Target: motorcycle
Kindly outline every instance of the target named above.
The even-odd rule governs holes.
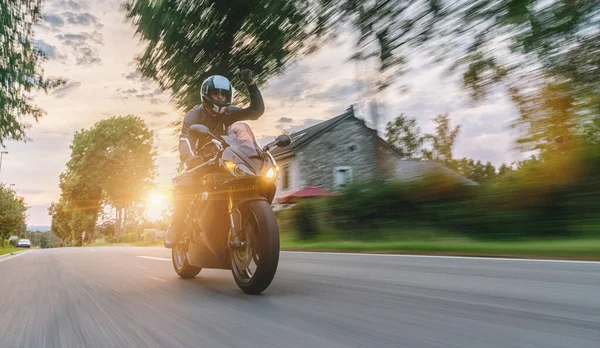
[[[172,249],[172,260],[175,271],[181,278],[194,278],[203,268],[224,269],[231,270],[236,283],[241,290],[248,294],[260,294],[270,285],[275,275],[279,259],[280,245],[278,224],[271,206],[276,190],[275,182],[279,168],[269,151],[274,147],[285,147],[291,144],[291,137],[282,134],[263,148],[258,144],[250,127],[246,123],[238,122],[230,126],[226,136],[213,135],[205,125],[192,125],[189,131],[199,137],[207,137],[211,140],[196,152],[203,159],[203,162],[181,172],[178,178],[189,176],[194,180],[201,180],[201,189],[193,193],[194,197],[190,204],[186,220],[186,229],[179,244]],[[197,172],[208,173],[201,176]]]

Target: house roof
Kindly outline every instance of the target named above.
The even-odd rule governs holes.
[[[330,192],[321,188],[312,186],[308,186],[283,196],[276,199],[276,202],[281,204],[285,203],[289,203],[299,198],[325,197],[338,195],[336,193]]]
[[[290,145],[284,148],[274,148],[271,152],[274,158],[282,158],[294,153],[294,151],[298,149],[312,140],[331,129],[348,118],[354,117],[354,111],[351,106],[346,112],[330,119],[307,128],[290,134],[292,141]]]

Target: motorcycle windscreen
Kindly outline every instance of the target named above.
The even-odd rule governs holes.
[[[229,127],[227,135],[222,138],[231,146],[235,148],[235,151],[239,151],[250,158],[255,157],[262,157],[262,153],[261,149],[259,145],[256,141],[255,137],[249,125],[243,122],[236,122]]]

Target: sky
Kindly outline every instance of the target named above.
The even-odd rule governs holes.
[[[0,174],[0,181],[13,185],[29,206],[28,225],[50,225],[47,207],[60,196],[59,176],[70,156],[70,144],[75,131],[93,126],[95,122],[114,116],[134,114],[143,118],[155,133],[155,144],[158,150],[159,190],[167,190],[179,156],[172,150],[178,141],[170,122],[183,118],[183,114],[169,101],[169,93],[161,91],[153,81],[141,80],[135,69],[135,58],[144,47],[120,8],[120,0],[96,2],[85,0],[45,0],[44,21],[36,26],[35,44],[47,53],[48,59],[43,66],[47,76],[64,78],[68,81],[65,85],[46,94],[38,92],[34,97],[35,103],[47,112],[37,123],[32,120],[27,143],[7,142]],[[445,76],[441,67],[422,59],[414,59],[399,82],[407,89],[401,93],[398,88],[390,88],[376,98],[380,104],[378,128],[383,133],[386,123],[402,113],[416,119],[423,132],[433,131],[433,118],[439,113],[448,113],[453,124],[460,124],[462,128],[454,150],[454,157],[467,157],[491,162],[496,165],[522,158],[521,154],[514,150],[514,137],[507,125],[518,115],[505,95],[498,93],[477,104],[471,103],[458,78]],[[357,88],[357,70],[363,75],[371,73],[348,60],[353,51],[352,33],[341,36],[338,41],[299,61],[261,88],[267,110],[259,120],[249,122],[258,138],[263,139],[280,134],[282,129],[296,130],[340,114],[351,105],[365,100],[366,93]],[[358,116],[372,122],[369,114],[360,108]]]

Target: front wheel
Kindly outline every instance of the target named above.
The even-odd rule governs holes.
[[[239,236],[241,241],[245,242],[244,246],[232,250],[230,254],[233,276],[239,288],[247,294],[260,294],[270,285],[275,275],[278,264],[280,246],[278,225],[271,207],[266,201],[252,201],[239,208],[242,215],[242,228]]]
[[[194,278],[202,269],[192,266],[188,262],[187,257],[184,245],[179,244],[172,248],[172,259],[174,268],[177,274],[181,277],[187,279]]]

